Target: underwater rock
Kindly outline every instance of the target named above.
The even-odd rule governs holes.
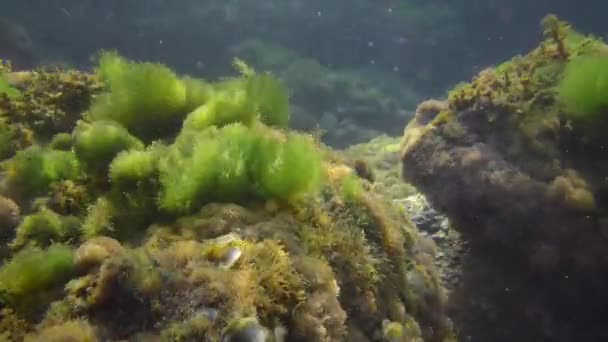
[[[47,327],[38,332],[38,333],[26,335],[24,341],[31,342],[64,342],[71,341],[94,342],[100,341],[95,328],[90,323],[85,320],[71,320],[58,325]]]
[[[125,250],[117,240],[107,237],[99,236],[91,239],[82,244],[75,252],[74,257],[74,262],[77,269],[85,270],[90,267],[101,265],[103,261],[111,256],[120,254]]]
[[[426,101],[419,106],[416,117],[406,126],[401,146],[403,178],[424,193],[433,207],[445,214],[466,240],[470,240],[471,253],[478,259],[477,271],[467,270],[467,279],[485,279],[497,269],[504,273],[493,292],[488,287],[474,291],[476,284],[462,280],[470,287],[468,293],[484,293],[504,326],[498,336],[478,328],[478,340],[537,340],[549,337],[559,342],[575,339],[601,340],[607,335],[598,314],[606,312],[608,297],[604,288],[608,285],[608,241],[602,236],[600,224],[606,214],[606,176],[608,165],[604,162],[605,130],[605,111],[584,117],[567,109],[562,98],[552,90],[558,85],[570,55],[604,55],[608,49],[603,43],[575,32],[566,24],[551,16],[543,22],[545,38],[538,47],[525,56],[519,56],[496,67],[481,71],[470,83],[458,85],[450,92],[446,101]],[[549,330],[537,320],[527,320],[525,329],[510,323],[522,320],[499,303],[503,301],[523,310],[533,297],[553,328]],[[574,312],[580,319],[570,320]]]
[[[400,167],[399,139],[385,136],[379,136],[367,142],[352,146],[345,151],[348,162],[356,171],[358,160],[363,161],[374,175],[373,191],[380,193],[390,199],[405,212],[420,233],[420,237],[413,247],[417,259],[430,267],[436,267],[444,286],[449,290],[458,287],[462,277],[462,261],[467,258],[467,243],[450,223],[446,215],[436,210],[428,201],[424,195],[418,192],[409,184],[403,182],[398,171]],[[445,106],[440,100],[436,102],[428,102],[424,105],[431,111],[438,106]]]
[[[23,148],[33,144],[40,138],[48,139],[57,133],[70,133],[89,106],[94,95],[98,94],[101,88],[101,82],[95,75],[75,70],[45,69],[41,68],[34,71],[11,72],[10,68],[2,66],[0,71],[3,75],[6,71],[6,79],[19,91],[19,95],[8,98],[0,98],[0,112],[6,113],[6,122],[14,132],[14,144],[19,148]]]
[[[66,328],[76,318],[95,328],[98,340],[257,341],[344,341],[357,334],[371,340],[382,335],[382,321],[388,319],[404,326],[415,321],[425,342],[452,342],[454,334],[445,305],[445,292],[436,269],[427,260],[435,254],[429,239],[421,237],[403,210],[342,162],[340,154],[322,146],[313,136],[288,131],[289,109],[285,88],[269,74],[257,74],[242,62],[234,62],[244,75],[215,82],[178,78],[166,66],[128,62],[120,58],[109,58],[101,75],[93,76],[72,71],[35,74],[19,88],[27,96],[2,102],[11,113],[8,125],[17,132],[20,127],[29,133],[14,137],[15,154],[0,166],[19,191],[21,215],[28,218],[22,225],[18,245],[3,241],[0,283],[3,307],[14,314],[0,315],[0,326],[11,326],[11,336],[25,336],[56,326]],[[133,125],[161,118],[156,104],[170,104],[176,99],[163,97],[166,87],[177,84],[180,100],[186,86],[186,104],[170,116],[177,130],[137,131],[162,141],[141,140],[135,145],[121,144],[125,134],[108,134],[107,130],[91,131],[84,150],[81,127],[104,125],[87,111],[92,94],[97,94],[92,103],[117,105],[113,97],[121,98],[123,118]],[[81,101],[67,111],[56,111],[58,122],[38,115],[39,97],[48,101],[55,90],[45,87],[53,84],[71,89],[73,75],[83,76]],[[415,269],[421,276],[408,292],[407,274]],[[111,84],[101,83],[85,81],[100,77],[112,78]],[[121,123],[115,122],[113,132],[128,130]],[[138,97],[123,98],[125,86]],[[386,154],[398,161],[395,145]],[[392,168],[381,161],[380,174]],[[190,106],[199,106],[193,117],[188,114]],[[24,136],[30,137],[25,144],[15,143]],[[151,77],[162,71],[168,78]],[[140,79],[145,79],[149,87],[140,87]]]
[[[433,208],[422,194],[416,194],[405,198],[401,202],[405,207],[412,220],[420,231],[424,232],[430,236],[437,240],[444,238],[449,228],[448,218]]]

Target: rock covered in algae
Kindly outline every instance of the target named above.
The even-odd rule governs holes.
[[[20,219],[20,208],[12,199],[0,196],[0,238],[4,238],[12,234],[11,230],[15,228],[18,224]]]
[[[373,191],[391,199],[398,207],[402,207],[416,227],[422,237],[418,239],[416,246],[418,250],[417,254],[420,259],[425,259],[425,264],[434,264],[438,269],[445,287],[449,290],[457,286],[460,280],[462,271],[461,267],[462,261],[466,256],[466,242],[461,239],[460,235],[452,226],[446,216],[433,208],[424,195],[420,193],[410,184],[403,182],[400,175],[400,138],[396,137],[380,136],[368,142],[351,146],[340,156],[342,160],[353,168],[358,177],[371,182],[369,186]],[[368,177],[371,173],[373,178]]]
[[[98,337],[97,333],[90,323],[84,320],[70,320],[72,321],[67,321],[61,324],[42,329],[38,332],[26,335],[23,341],[30,342],[64,342],[68,341],[91,342],[95,342],[100,341]]]
[[[100,83],[94,75],[89,74],[74,70],[42,69],[31,71],[11,72],[10,68],[7,68],[0,73],[0,78],[5,79],[18,91],[14,96],[5,96],[8,94],[0,90],[0,113],[4,121],[10,125],[10,129],[13,133],[16,147],[22,148],[35,143],[36,136],[48,138],[57,133],[70,131],[75,125],[77,120],[90,105],[92,97],[99,92],[101,88]]]
[[[259,323],[255,317],[246,317],[245,318],[239,319],[229,323],[227,327],[224,330],[222,340],[224,342],[267,342],[270,333],[263,327]]]
[[[103,59],[101,90],[92,84],[84,94],[102,93],[86,100],[94,104],[85,115],[67,115],[64,123],[45,130],[20,117],[30,115],[11,106],[9,127],[27,127],[31,134],[30,144],[15,144],[17,152],[2,163],[4,170],[12,170],[1,195],[18,203],[24,219],[3,244],[7,252],[0,273],[11,276],[0,280],[1,327],[7,327],[11,340],[69,338],[79,333],[90,340],[233,341],[245,340],[324,341],[349,341],[355,336],[374,341],[382,339],[384,319],[405,326],[419,326],[406,336],[431,341],[452,341],[453,329],[445,309],[446,297],[433,266],[420,252],[418,234],[409,220],[389,201],[361,185],[350,167],[334,162],[313,137],[289,131],[285,126],[289,116],[287,93],[274,75],[253,71],[242,62],[236,62],[243,75],[216,82],[180,78],[165,67],[150,63],[141,65],[112,54]],[[83,128],[102,127],[132,135],[139,144],[116,144],[116,134],[108,134],[108,129],[87,130],[88,138],[83,143]],[[111,106],[118,106],[127,123],[105,123],[116,118],[106,115]],[[171,129],[147,130],[146,120],[172,123]],[[157,104],[172,108],[171,118],[154,116]],[[177,86],[180,101],[160,90]],[[143,88],[137,86],[142,79],[152,83]],[[113,101],[124,94],[135,97]],[[27,178],[13,170],[26,170]]]
[[[402,176],[428,197],[435,208],[444,212],[473,244],[473,253],[485,263],[485,269],[469,274],[474,279],[490,279],[495,285],[472,291],[494,303],[493,313],[483,315],[477,329],[481,339],[539,340],[545,338],[560,341],[577,339],[596,340],[604,338],[606,333],[598,314],[605,311],[608,262],[608,242],[606,238],[606,174],[608,167],[604,157],[608,113],[603,105],[607,87],[597,80],[607,74],[603,66],[608,58],[608,47],[599,40],[580,34],[554,16],[549,14],[543,21],[544,39],[539,46],[524,56],[518,56],[498,66],[481,71],[471,82],[457,85],[444,101],[432,100],[421,103],[413,120],[407,125],[402,142]],[[518,307],[517,312],[526,312],[525,330],[509,322],[522,322],[522,317],[504,308],[502,300]],[[504,325],[502,331],[488,337],[487,324]],[[582,319],[573,321],[573,314]]]

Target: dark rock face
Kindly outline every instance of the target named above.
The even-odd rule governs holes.
[[[451,295],[454,306],[469,320],[455,320],[465,341],[570,341],[574,340],[599,341],[608,339],[608,329],[603,326],[602,318],[608,311],[608,242],[606,234],[605,176],[608,170],[599,153],[602,139],[576,139],[586,134],[563,118],[558,99],[549,91],[556,83],[565,62],[559,62],[562,42],[547,38],[537,49],[498,68],[483,71],[471,83],[455,89],[444,104],[436,101],[421,104],[415,118],[406,128],[402,146],[402,177],[426,195],[434,208],[445,214],[470,244],[470,260],[465,260],[462,286]],[[555,67],[555,73],[542,80],[523,70],[549,64]],[[556,39],[570,39],[561,30]]]
[[[554,338],[552,330],[541,326],[542,320],[565,320],[576,331],[572,316],[581,314],[592,319],[599,312],[603,312],[608,299],[605,293],[608,244],[601,234],[597,219],[585,212],[574,210],[563,202],[552,200],[550,195],[555,182],[536,178],[521,167],[516,160],[510,160],[490,141],[481,138],[474,125],[464,125],[465,120],[457,120],[468,131],[459,142],[446,141],[443,134],[449,125],[429,131],[403,154],[403,177],[427,195],[435,208],[447,214],[456,227],[476,246],[472,252],[482,259],[474,262],[480,263],[475,278],[496,278],[494,266],[510,274],[501,274],[503,281],[496,283],[473,284],[474,287],[495,287],[518,289],[518,294],[514,295],[508,290],[499,291],[491,296],[490,301],[502,302],[514,296],[520,297],[509,305],[521,305],[519,310],[498,311],[497,315],[515,315],[507,319],[514,323],[523,320],[519,312],[530,310],[535,314],[541,313],[554,317],[530,321],[533,329],[544,329],[539,338],[546,334]],[[511,339],[517,328],[512,325],[512,331],[505,329]],[[474,291],[465,291],[469,296],[480,296]],[[530,304],[531,298],[541,303]],[[532,304],[536,309],[526,309]],[[462,113],[463,117],[473,113]]]

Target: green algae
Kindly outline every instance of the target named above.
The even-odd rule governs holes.
[[[262,331],[283,331],[290,338],[337,341],[348,337],[347,319],[370,323],[364,334],[374,336],[385,317],[405,325],[409,318],[392,313],[418,300],[402,290],[407,264],[418,264],[408,250],[417,237],[414,229],[388,202],[369,193],[365,186],[350,186],[354,191],[341,191],[347,182],[336,170],[350,169],[327,159],[327,151],[311,136],[287,130],[289,110],[286,91],[274,75],[258,73],[239,62],[243,75],[215,83],[179,77],[163,65],[129,62],[115,55],[107,55],[100,73],[102,88],[92,85],[89,94],[101,92],[83,117],[78,106],[64,108],[66,121],[48,132],[28,123],[31,114],[19,112],[21,102],[9,102],[11,115],[5,123],[16,132],[29,132],[11,139],[15,141],[29,135],[28,142],[15,143],[16,154],[2,163],[10,186],[1,187],[2,195],[19,200],[24,218],[16,229],[7,231],[15,238],[0,272],[3,303],[15,311],[0,318],[0,326],[10,326],[15,336],[71,336],[79,332],[92,339],[147,338],[174,338],[182,340],[204,337],[217,340],[232,334],[229,323],[254,318]],[[421,323],[433,327],[434,338],[441,340],[452,335],[443,307],[420,304],[410,314],[421,320],[433,314],[442,317],[441,322]],[[135,90],[131,88],[143,80],[154,84],[153,75],[159,75],[158,83]],[[162,128],[157,131],[138,126],[148,120]],[[427,296],[443,296],[441,288],[431,287]],[[172,110],[157,115],[151,103]],[[143,98],[158,93],[160,88],[168,90],[161,98]],[[126,116],[110,116],[110,107]],[[112,102],[123,93],[130,97]],[[63,78],[61,72],[48,77]]]

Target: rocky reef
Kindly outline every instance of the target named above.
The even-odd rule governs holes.
[[[131,62],[114,53],[101,53],[96,74],[62,70],[39,70],[15,73],[6,64],[0,74],[0,140],[2,149],[0,199],[0,340],[5,341],[343,341],[455,341],[452,324],[446,313],[446,295],[433,262],[435,248],[432,241],[420,235],[406,215],[360,172],[362,166],[344,164],[341,155],[320,144],[313,136],[288,130],[290,108],[285,87],[271,74],[257,72],[240,60],[234,62],[241,75],[215,82],[179,76],[162,64]]]
[[[537,48],[525,55],[516,57],[500,65],[482,71],[470,82],[457,85],[444,101],[428,100],[419,105],[414,119],[406,126],[402,143],[402,176],[427,196],[434,207],[445,214],[469,242],[473,261],[468,264],[461,295],[461,315],[469,315],[464,335],[474,341],[539,341],[606,340],[608,333],[603,322],[608,302],[606,288],[608,281],[607,188],[606,130],[608,122],[608,67],[608,47],[599,39],[581,34],[552,14],[542,21],[543,38]]]
[[[465,335],[470,331],[469,326],[475,326],[479,314],[483,315],[485,312],[479,308],[481,302],[479,289],[472,284],[462,284],[466,272],[470,273],[470,269],[477,270],[474,265],[480,263],[469,253],[468,242],[453,226],[445,215],[435,209],[422,193],[418,192],[413,186],[402,181],[400,174],[400,137],[379,136],[366,143],[354,145],[343,151],[341,155],[347,165],[351,166],[356,173],[362,177],[373,180],[372,186],[375,192],[381,193],[410,218],[415,225],[424,242],[430,243],[425,247],[434,250],[431,254],[435,256],[433,262],[448,296],[447,309],[449,317],[453,320],[455,328],[460,334],[460,340],[471,340]],[[487,283],[483,281],[474,285]]]

